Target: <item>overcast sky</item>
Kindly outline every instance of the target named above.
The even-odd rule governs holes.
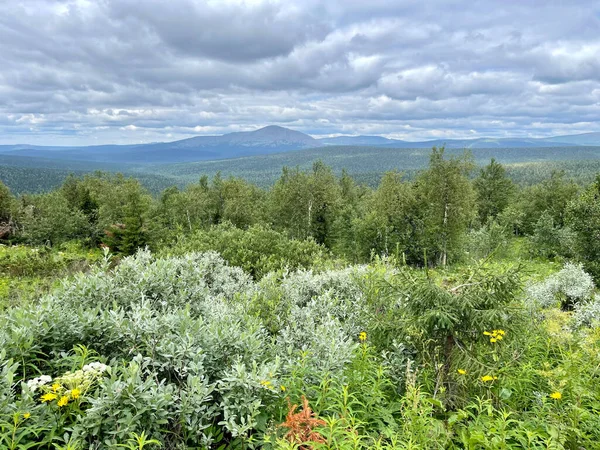
[[[68,144],[127,143],[174,140],[191,136],[253,129],[274,123],[314,135],[375,134],[410,140],[444,137],[547,136],[600,130],[600,1],[505,0],[485,1],[295,0],[291,1],[99,0],[0,0],[0,143]]]

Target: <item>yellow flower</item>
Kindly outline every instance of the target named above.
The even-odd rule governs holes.
[[[494,337],[490,338],[490,342],[492,343],[496,343],[497,342],[497,338],[492,338]]]
[[[26,419],[30,418],[31,416],[32,415],[28,412],[27,412],[23,414],[23,418]]]
[[[57,392],[61,387],[61,385],[57,383],[54,383],[52,386],[52,388],[53,392]]]
[[[559,392],[554,392],[550,394],[550,398],[557,400],[560,400],[562,398],[562,394]]]
[[[501,330],[497,330],[497,334],[502,336],[505,335],[505,331],[500,329]]]
[[[484,331],[483,334],[487,336],[491,336],[493,334],[487,331]]]
[[[367,337],[367,333],[363,331],[359,333],[359,340],[362,342],[366,341]]]
[[[70,399],[66,396],[62,396],[57,403],[58,406],[61,407],[65,406],[68,404],[69,400]]]
[[[80,397],[81,393],[80,389],[76,388],[74,388],[71,392],[71,398],[74,399],[78,399]]]
[[[41,397],[41,401],[44,402],[49,402],[56,399],[57,397],[57,395],[53,393],[46,393]]]
[[[268,389],[273,389],[271,381],[267,380],[263,380],[259,383],[264,387]]]
[[[282,392],[285,392],[286,391],[286,387],[283,385],[280,386]]]
[[[458,369],[457,372],[461,375],[466,375],[467,373],[467,371],[463,369]]]
[[[492,381],[496,379],[497,379],[497,377],[493,377],[489,375],[486,375],[481,377],[481,381],[485,382]]]

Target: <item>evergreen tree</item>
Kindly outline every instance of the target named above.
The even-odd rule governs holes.
[[[99,219],[105,233],[103,243],[108,246],[115,252],[126,254],[132,254],[139,248],[149,244],[148,235],[145,223],[149,212],[152,199],[137,180],[118,177],[106,186],[108,192],[103,192],[99,210]]]

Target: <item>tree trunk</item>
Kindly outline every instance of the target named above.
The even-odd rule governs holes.
[[[442,261],[442,265],[446,267],[447,259],[447,234],[448,212],[448,203],[446,203],[444,207],[443,231],[442,235],[443,237]]]

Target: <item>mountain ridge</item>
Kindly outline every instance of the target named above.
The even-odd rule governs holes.
[[[438,139],[414,142],[387,138],[382,136],[344,136],[316,138],[295,130],[275,125],[270,125],[253,131],[234,132],[221,135],[205,136],[198,136],[170,142],[161,142],[144,144],[77,146],[45,146],[21,144],[11,145],[0,145],[0,155],[8,155],[52,159],[56,160],[130,164],[164,164],[226,159],[286,152],[311,148],[327,150],[330,146],[368,146],[404,149],[440,147],[473,149],[482,148],[540,148],[574,146],[600,146],[600,132],[596,132],[540,138],[484,138],[462,139]]]

